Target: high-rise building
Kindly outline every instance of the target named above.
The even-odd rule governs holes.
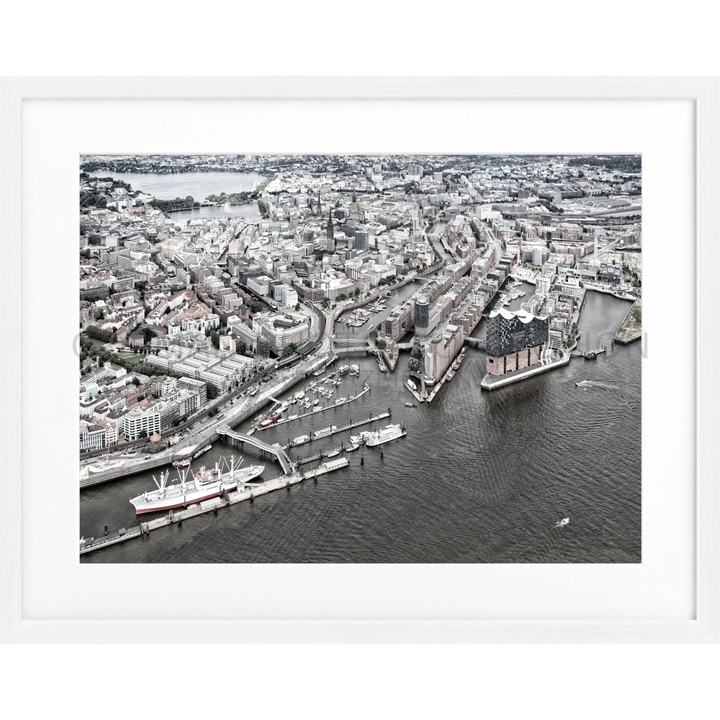
[[[426,382],[436,382],[440,380],[463,346],[465,335],[462,326],[455,325],[448,323],[442,333],[436,333],[425,346],[424,369]]]
[[[369,249],[369,233],[366,231],[357,231],[355,234],[355,249],[359,252],[367,252]]]
[[[426,294],[420,294],[415,303],[415,327],[422,329],[427,328],[429,324],[430,306],[429,299]]]
[[[534,365],[539,364],[548,346],[548,320],[523,311],[512,312],[502,309],[491,311],[487,324],[487,373],[498,376]]]

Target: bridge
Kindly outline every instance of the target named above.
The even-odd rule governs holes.
[[[340,348],[336,348],[335,351],[340,358],[366,356],[373,351],[366,345],[364,346],[350,347]]]
[[[360,340],[353,338],[336,338],[334,341],[334,345],[335,349],[351,348],[355,349],[359,347],[361,348],[368,349],[368,345],[367,340],[361,342]]]
[[[279,462],[285,475],[293,474],[294,470],[294,466],[287,454],[280,446],[270,445],[254,437],[242,434],[234,431],[228,425],[224,425],[217,428],[218,435],[228,439],[233,446],[239,446],[240,450],[264,459],[268,457]]]

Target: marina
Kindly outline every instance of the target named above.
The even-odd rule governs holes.
[[[302,414],[296,414],[283,418],[277,411],[273,411],[270,417],[276,418],[273,420],[260,421],[259,425],[256,427],[256,431],[260,431],[268,429],[271,427],[276,427],[307,418],[308,416],[317,415],[328,410],[334,409],[341,405],[349,404],[357,400],[370,391],[370,387],[366,382],[362,391],[354,396],[340,398],[330,405],[324,406],[316,406],[312,403],[303,405],[309,411]],[[302,393],[304,399],[304,393]]]

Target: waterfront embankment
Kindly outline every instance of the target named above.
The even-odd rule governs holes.
[[[642,308],[641,299],[634,302],[621,323],[615,335],[615,341],[621,344],[628,344],[641,338],[642,332]]]

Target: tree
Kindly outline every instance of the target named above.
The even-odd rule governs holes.
[[[377,331],[373,329],[373,330],[370,331],[369,336],[372,340],[376,340],[378,336],[378,335]]]
[[[413,372],[419,371],[421,366],[420,360],[412,356],[408,361],[408,369]]]
[[[384,339],[379,339],[376,344],[379,349],[384,349],[387,347],[387,343],[386,342]]]
[[[104,318],[105,314],[104,310],[102,308],[98,308],[95,312],[94,316],[95,320],[101,320]]]
[[[251,312],[255,313],[259,313],[263,310],[263,306],[262,302],[258,301],[253,301],[250,306],[251,310]]]
[[[147,438],[148,436],[147,431],[144,430],[143,429],[139,435],[139,438]]]

